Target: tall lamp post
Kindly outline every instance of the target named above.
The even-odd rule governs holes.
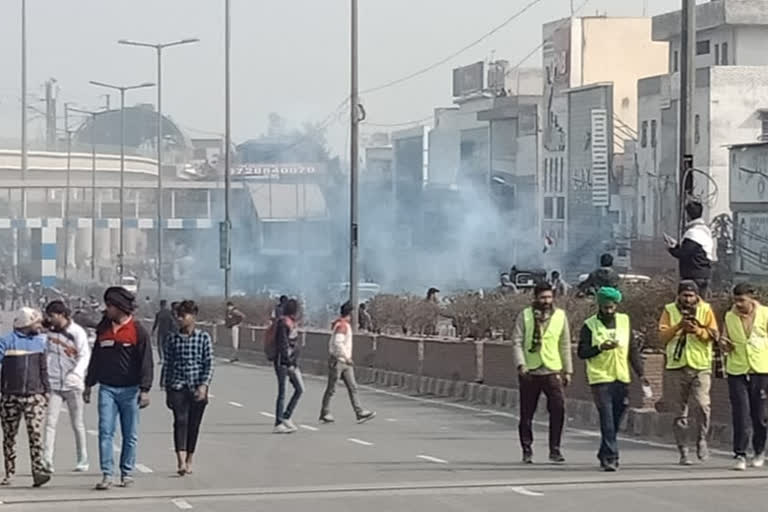
[[[135,85],[127,86],[121,86],[95,81],[90,81],[90,84],[101,87],[119,91],[120,93],[120,183],[119,192],[120,214],[119,237],[118,272],[121,284],[124,273],[124,225],[125,221],[124,208],[124,182],[125,160],[125,93],[129,90],[151,87],[156,85],[151,82],[147,82]]]
[[[91,175],[91,191],[92,193],[91,202],[91,279],[95,281],[95,231],[96,209],[96,120],[96,116],[104,112],[90,111],[76,108],[69,106],[69,111],[91,116],[91,124],[90,129],[92,170]]]
[[[157,189],[157,224],[156,228],[157,238],[157,268],[158,290],[158,299],[162,299],[163,265],[163,194],[162,165],[162,145],[163,131],[162,126],[163,122],[162,105],[162,50],[169,47],[199,42],[198,38],[189,38],[165,43],[151,43],[121,39],[118,44],[133,46],[150,48],[155,50],[157,59],[157,131],[156,136],[158,176]]]
[[[358,152],[359,124],[360,120],[359,103],[358,62],[358,0],[351,0],[351,80],[350,99],[351,121],[350,134],[350,251],[349,272],[350,288],[349,299],[352,306],[353,329],[358,328],[358,289],[359,283],[358,272],[358,170],[359,163]]]
[[[230,62],[231,28],[230,0],[225,0],[225,114],[224,168],[225,178],[225,189],[224,193],[225,211],[225,218],[223,226],[225,233],[224,262],[223,260],[224,274],[224,287],[225,303],[229,301],[230,296],[231,278],[231,229],[230,206],[231,130],[230,93]]]

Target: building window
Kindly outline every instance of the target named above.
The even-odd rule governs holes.
[[[544,218],[550,220],[554,218],[553,204],[554,198],[552,197],[544,197]]]
[[[696,114],[695,116],[694,123],[694,134],[695,144],[699,144],[700,140],[701,140],[700,125],[700,115]]]
[[[656,149],[657,145],[657,119],[656,121],[655,119],[651,121],[651,147]]]
[[[641,196],[641,220],[642,224],[646,224],[646,196]]]
[[[723,42],[721,46],[721,60],[720,64],[723,65],[728,65],[729,63],[728,50],[728,44],[727,42]]]
[[[679,53],[676,49],[673,53],[672,66],[673,67],[672,71],[674,72],[678,72],[679,70]]]
[[[706,55],[710,54],[711,49],[710,47],[710,43],[709,39],[704,41],[698,41],[696,44],[696,55]]]
[[[719,65],[720,63],[720,46],[719,44],[715,44],[715,65]]]
[[[565,218],[565,197],[560,196],[556,198],[557,202],[557,209],[556,216],[557,220],[564,220]]]
[[[647,147],[648,139],[648,123],[647,121],[643,121],[641,125],[641,145],[642,149]]]

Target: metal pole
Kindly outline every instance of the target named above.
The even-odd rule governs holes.
[[[227,230],[226,243],[226,255],[227,261],[225,266],[224,287],[224,294],[225,302],[229,302],[230,294],[231,266],[231,235],[230,200],[230,168],[231,164],[230,159],[231,137],[230,98],[230,46],[231,42],[230,25],[231,20],[230,15],[230,0],[225,0],[225,146],[224,150],[225,194],[225,229]]]
[[[67,139],[67,170],[66,175],[65,202],[63,226],[64,238],[64,271],[63,275],[65,282],[68,277],[69,255],[69,232],[70,210],[71,180],[71,164],[72,142],[72,133],[69,128],[68,119],[69,106],[65,103],[65,127]]]
[[[356,330],[358,326],[358,193],[358,163],[359,114],[358,109],[359,104],[358,63],[358,0],[351,0],[351,82],[350,105],[351,114],[350,149],[350,255],[349,270],[350,292],[349,300],[352,306],[352,329]]]
[[[26,179],[26,173],[28,164],[27,141],[27,52],[26,48],[27,44],[26,37],[26,0],[21,0],[21,94],[21,171],[22,179]]]
[[[95,281],[95,250],[96,238],[95,234],[96,206],[96,137],[95,133],[96,125],[96,118],[97,114],[92,112],[91,137],[92,167],[91,180],[91,189],[92,193],[91,204],[91,279]]]
[[[695,0],[682,0],[681,50],[680,85],[679,152],[679,167],[680,171],[679,180],[679,235],[681,239],[685,223],[684,205],[693,188],[693,180],[688,170],[693,167],[694,141],[693,133],[694,117],[695,74],[696,36],[696,19],[695,15],[696,5]]]
[[[125,155],[125,88],[120,88],[120,176],[119,199],[120,216],[119,233],[118,272],[121,284],[124,276],[124,185]]]
[[[162,300],[163,274],[163,194],[162,161],[163,156],[162,149],[163,136],[162,91],[162,46],[156,46],[157,54],[157,170],[158,174],[157,189],[157,224],[156,228],[157,236],[157,260],[158,300]]]

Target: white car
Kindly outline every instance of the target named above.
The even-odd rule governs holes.
[[[135,295],[138,293],[138,281],[136,277],[132,276],[123,276],[121,280],[120,285],[125,289]]]

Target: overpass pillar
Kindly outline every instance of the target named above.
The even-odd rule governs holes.
[[[111,229],[109,228],[96,228],[95,238],[96,244],[95,251],[96,265],[99,267],[110,267],[113,253],[112,244],[110,233]]]
[[[57,227],[42,227],[40,228],[31,228],[30,239],[31,258],[33,278],[38,278],[44,287],[52,287],[56,285],[57,258]]]
[[[76,231],[75,254],[75,259],[70,261],[76,261],[76,266],[80,266],[87,269],[92,253],[91,234],[91,230],[94,227],[87,227],[85,228],[78,228]]]

